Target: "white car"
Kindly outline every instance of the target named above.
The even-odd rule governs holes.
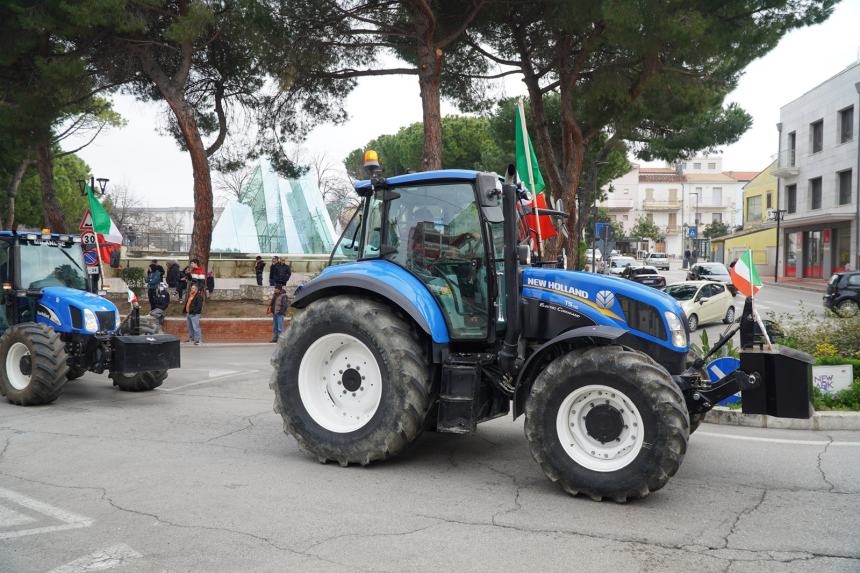
[[[669,259],[667,253],[654,253],[652,252],[647,255],[644,260],[644,264],[656,267],[659,270],[669,270]]]
[[[735,320],[736,312],[733,304],[734,298],[725,285],[709,281],[688,281],[668,285],[662,290],[678,301],[683,309],[687,318],[688,331],[692,332],[696,330],[699,325],[719,321],[729,324]]]
[[[631,265],[638,266],[644,266],[632,257],[624,256],[614,256],[609,259],[608,272],[613,275],[619,275],[623,272],[625,268]]]

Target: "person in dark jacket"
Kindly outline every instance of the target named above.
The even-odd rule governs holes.
[[[269,286],[276,286],[275,279],[276,272],[277,272],[276,268],[279,261],[279,257],[273,255],[269,272]]]
[[[291,269],[284,261],[279,259],[277,263],[273,267],[270,274],[271,274],[270,279],[274,279],[274,286],[285,286],[288,282],[291,276]]]
[[[268,311],[273,315],[273,338],[271,342],[277,342],[279,337],[284,329],[284,321],[289,305],[289,301],[283,286],[277,285],[275,289]]]
[[[214,275],[213,271],[208,271],[206,279],[206,289],[209,295],[211,295],[215,287],[215,282]]]
[[[193,342],[198,347],[202,342],[202,332],[200,324],[200,315],[202,314],[204,299],[203,288],[196,283],[192,283],[184,306],[185,308],[188,331],[189,342]]]
[[[263,282],[263,273],[266,263],[262,259],[262,257],[258,255],[256,258],[254,269],[255,270],[256,280],[258,286],[262,286]]]
[[[146,277],[146,281],[148,293],[148,299],[150,306],[150,310],[155,309],[155,299],[157,287],[164,280],[165,274],[164,268],[160,265],[159,265],[157,260],[153,259],[147,270]]]
[[[167,288],[178,289],[181,272],[181,269],[176,261],[169,261],[166,276]]]

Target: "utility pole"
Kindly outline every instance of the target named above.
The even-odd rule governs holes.
[[[783,209],[779,209],[779,204],[777,200],[777,208],[771,210],[770,217],[771,219],[776,221],[777,225],[776,230],[776,254],[774,268],[774,283],[778,282],[778,274],[780,246],[780,223],[787,211]]]

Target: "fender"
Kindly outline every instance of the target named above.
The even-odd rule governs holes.
[[[421,281],[402,267],[386,260],[376,259],[342,264],[326,268],[320,275],[297,290],[292,305],[297,308],[302,308],[314,301],[321,298],[349,292],[364,291],[389,300],[412,318],[424,332],[430,335],[434,344],[447,344],[449,340],[448,328],[443,314],[435,298]]]
[[[534,380],[539,373],[538,369],[543,361],[542,357],[553,347],[561,343],[573,342],[575,347],[580,346],[598,344],[608,344],[618,340],[628,332],[618,327],[597,325],[582,327],[569,330],[556,336],[545,343],[529,356],[518,375],[513,400],[513,414],[514,420],[524,412],[525,402],[530,392]]]

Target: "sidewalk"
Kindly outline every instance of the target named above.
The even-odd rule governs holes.
[[[827,285],[828,279],[803,278],[789,277],[779,277],[778,282],[774,280],[774,275],[760,275],[763,284],[775,286],[779,286],[812,292],[825,293]]]

